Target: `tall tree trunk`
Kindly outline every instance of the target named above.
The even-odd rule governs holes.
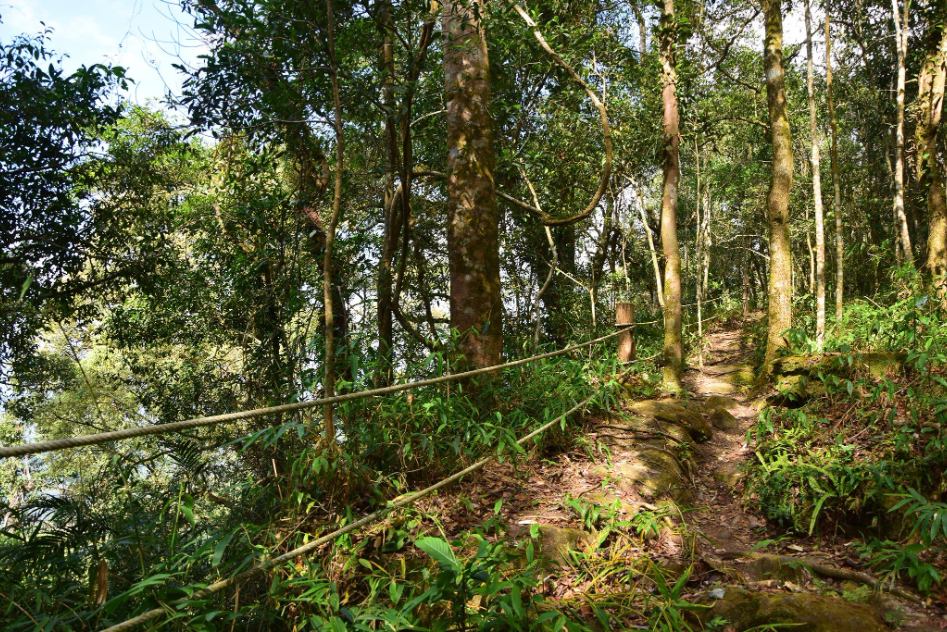
[[[844,279],[844,243],[839,171],[838,164],[838,133],[832,85],[832,73],[830,15],[827,10],[825,20],[826,66],[826,80],[831,133],[831,168],[833,188],[833,212],[835,223],[836,271],[836,320],[841,322],[843,315]]]
[[[817,350],[821,352],[824,347],[826,318],[825,307],[826,300],[825,277],[825,261],[826,257],[824,215],[820,168],[820,144],[814,82],[814,70],[810,0],[805,0],[805,11],[807,58],[807,79],[810,128],[810,154],[815,222],[815,283],[816,305],[816,340]]]
[[[385,127],[387,156],[382,245],[376,283],[376,307],[378,338],[378,367],[375,378],[375,387],[389,385],[392,379],[393,353],[393,303],[392,299],[393,263],[400,233],[401,220],[398,212],[399,204],[404,193],[403,189],[394,187],[395,177],[401,172],[398,139],[394,73],[394,36],[393,9],[391,0],[382,0],[379,6],[379,18],[382,41],[381,70],[384,76],[382,88],[383,103],[386,110]]]
[[[495,197],[493,128],[490,113],[491,94],[487,48],[482,22],[485,5],[484,0],[446,0],[443,6],[442,23],[447,114],[448,165],[447,204],[447,231],[450,284],[451,327],[461,333],[459,348],[469,366],[480,367],[499,363],[502,355],[502,311],[498,244],[499,218]]]
[[[907,48],[909,32],[909,12],[910,0],[905,0],[903,16],[899,15],[898,0],[892,0],[892,8],[895,27],[898,66],[897,71],[895,147],[894,182],[895,187],[893,205],[901,248],[906,262],[913,264],[913,252],[904,202],[904,129],[906,64]]]
[[[673,0],[663,0],[660,31],[660,49],[663,89],[662,93],[664,150],[662,212],[661,223],[661,236],[665,259],[664,289],[665,293],[664,316],[665,329],[663,382],[666,389],[675,392],[680,391],[683,354],[682,332],[681,277],[681,263],[677,232],[677,215],[680,174],[679,144],[680,140],[678,104],[676,90],[676,25]]]
[[[335,354],[337,317],[334,313],[334,305],[332,252],[336,229],[341,209],[341,201],[344,171],[344,139],[340,91],[338,77],[338,65],[335,53],[334,24],[332,1],[327,0],[328,46],[330,65],[329,72],[333,95],[334,121],[336,140],[336,168],[331,215],[326,231],[325,247],[323,262],[323,277],[325,332],[324,396],[328,398],[334,396],[336,379],[335,362]],[[334,404],[327,404],[324,408],[324,438],[327,446],[336,446],[336,435],[334,419]]]
[[[925,56],[918,79],[919,93],[918,100],[919,104],[917,132],[918,142],[918,178],[927,187],[928,195],[929,229],[927,265],[931,274],[932,281],[943,304],[947,306],[947,230],[947,200],[939,156],[938,143],[939,126],[941,121],[945,91],[945,75],[947,71],[947,28],[944,24],[947,9],[941,9],[938,21],[932,21],[933,29],[939,28],[940,33],[931,34],[932,50]]]
[[[764,65],[773,154],[771,181],[767,202],[770,254],[768,322],[768,334],[764,364],[764,374],[770,374],[778,350],[788,344],[783,333],[792,326],[792,260],[789,233],[789,197],[792,184],[793,168],[792,142],[784,83],[783,48],[783,32],[781,8],[781,0],[762,0],[765,17]]]

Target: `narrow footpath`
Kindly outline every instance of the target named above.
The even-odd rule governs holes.
[[[445,518],[441,528],[452,538],[475,529],[514,542],[535,541],[544,560],[542,593],[558,607],[591,621],[593,603],[628,604],[614,613],[613,629],[653,629],[656,572],[671,584],[687,573],[682,599],[706,608],[685,614],[693,629],[754,630],[792,629],[813,632],[861,632],[947,629],[943,609],[901,587],[901,596],[869,589],[873,579],[859,563],[848,538],[801,537],[767,521],[743,496],[741,476],[755,449],[747,437],[766,401],[747,399],[754,378],[752,348],[740,322],[721,323],[705,335],[702,365],[693,357],[684,378],[686,392],[679,398],[642,399],[648,383],[634,376],[618,409],[587,419],[586,432],[568,448],[535,454],[517,464],[495,463],[461,489],[432,500],[425,508]]]

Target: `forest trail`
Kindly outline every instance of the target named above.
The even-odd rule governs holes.
[[[713,413],[715,429],[711,438],[699,446],[695,460],[693,512],[685,514],[686,529],[697,534],[693,558],[705,585],[717,585],[715,597],[725,597],[714,605],[725,619],[743,623],[727,630],[776,623],[802,625],[801,629],[865,631],[893,627],[903,630],[925,630],[944,629],[945,620],[941,608],[884,593],[871,593],[854,575],[866,570],[856,561],[850,538],[795,535],[768,521],[741,498],[741,468],[755,455],[747,437],[761,410],[770,403],[763,399],[749,400],[748,390],[753,378],[752,347],[747,344],[741,322],[706,334],[703,363],[688,370],[683,378],[689,395]],[[721,416],[720,409],[725,409],[731,414]]]
[[[701,533],[713,542],[701,538],[698,545],[703,549],[713,546],[718,551],[749,550],[761,539],[757,531],[767,523],[763,517],[747,511],[734,491],[740,468],[753,453],[746,441],[746,433],[754,423],[759,409],[745,399],[745,387],[753,378],[751,349],[744,344],[742,328],[738,326],[714,331],[706,335],[704,363],[687,371],[684,376],[685,386],[694,398],[703,402],[717,400],[732,416],[724,416],[727,421],[718,422],[712,436],[700,449],[694,476],[696,506],[701,508],[688,517],[695,522]]]

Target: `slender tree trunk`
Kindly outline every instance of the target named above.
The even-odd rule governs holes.
[[[664,304],[663,284],[660,264],[654,242],[653,235],[647,215],[644,203],[644,195],[635,178],[631,178],[632,185],[635,189],[637,203],[641,221],[646,235],[656,283],[658,304],[663,310]]]
[[[546,279],[536,295],[534,305],[534,324],[533,347],[534,353],[538,353],[540,343],[541,331],[541,299],[549,287],[555,274],[558,264],[558,251],[552,234],[549,226],[543,226],[553,256]]]
[[[484,0],[445,0],[442,11],[442,24],[447,113],[448,164],[447,205],[447,231],[450,284],[451,327],[461,334],[459,349],[469,366],[480,367],[499,363],[502,355],[502,310],[498,245],[499,218],[495,196],[493,131],[490,110],[491,92],[487,49],[482,17],[486,7]]]
[[[661,18],[661,49],[664,152],[661,236],[665,259],[664,288],[665,292],[664,319],[665,332],[663,381],[665,389],[676,392],[681,390],[681,376],[683,360],[681,287],[681,263],[677,232],[677,214],[680,174],[679,145],[680,141],[678,104],[676,90],[676,25],[673,0],[664,0]]]
[[[814,70],[810,0],[805,0],[805,11],[807,58],[807,79],[810,128],[810,155],[815,223],[815,283],[816,305],[816,340],[817,350],[821,352],[824,348],[826,319],[825,261],[826,257],[824,213],[821,185],[820,162],[820,144],[814,82]]]
[[[808,229],[809,219],[809,211],[807,206],[806,209],[805,220],[807,225],[806,236],[806,244],[809,257],[809,267],[808,276],[807,293],[811,295],[815,295],[816,283],[816,260],[815,249],[812,243],[812,237],[811,233]]]
[[[832,84],[832,60],[830,20],[830,15],[827,10],[825,22],[826,62],[826,80],[831,133],[831,168],[833,188],[833,212],[835,223],[836,271],[836,321],[841,322],[843,315],[844,279],[844,251],[842,213],[839,170],[838,165],[838,133]]]
[[[934,285],[942,303],[947,307],[947,239],[947,200],[939,155],[938,138],[945,93],[945,75],[947,71],[947,28],[944,24],[947,9],[941,9],[939,23],[932,21],[941,32],[930,37],[933,48],[924,59],[918,79],[919,93],[918,100],[919,104],[917,132],[918,142],[918,178],[927,187],[928,195],[929,228],[927,265]]]
[[[783,32],[781,8],[781,0],[762,0],[765,17],[764,65],[773,154],[773,165],[767,203],[767,214],[769,229],[770,256],[768,322],[768,336],[764,364],[764,374],[769,375],[778,350],[788,344],[783,333],[792,326],[792,260],[789,233],[789,197],[792,184],[793,168],[792,142],[784,83],[783,48]]]
[[[324,397],[333,397],[335,393],[336,374],[335,369],[335,324],[333,297],[333,277],[332,252],[336,229],[340,213],[344,170],[344,139],[337,59],[335,54],[333,1],[327,0],[328,48],[330,63],[330,80],[333,94],[334,124],[336,139],[336,168],[331,216],[327,228],[323,264],[323,281],[325,320],[325,348]],[[324,408],[324,427],[326,446],[336,446],[336,435],[334,419],[334,404],[327,404]]]
[[[703,367],[703,298],[704,294],[703,272],[702,268],[704,259],[704,238],[706,206],[702,216],[701,209],[702,202],[701,179],[701,158],[698,138],[695,134],[694,140],[695,158],[696,189],[695,193],[697,233],[695,243],[696,259],[696,296],[698,343],[698,364]]]
[[[639,31],[639,59],[643,59],[643,58],[647,51],[647,24],[646,17],[636,3],[631,3],[632,9],[636,18]]]
[[[375,379],[376,387],[388,385],[392,379],[393,353],[393,304],[392,299],[393,263],[400,234],[400,217],[397,211],[404,192],[402,188],[394,189],[395,176],[401,171],[398,143],[397,118],[395,96],[393,38],[394,27],[391,0],[381,0],[379,12],[382,43],[381,68],[384,77],[382,88],[383,103],[386,110],[385,124],[387,157],[382,244],[376,283],[378,344],[378,367]]]
[[[895,148],[894,181],[894,196],[893,205],[901,248],[906,262],[913,264],[913,252],[907,218],[904,205],[904,149],[905,145],[904,134],[906,67],[910,0],[905,0],[903,18],[899,15],[898,0],[892,0],[892,9],[895,28],[898,66],[897,70]]]

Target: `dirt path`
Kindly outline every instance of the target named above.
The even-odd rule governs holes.
[[[707,615],[732,622],[726,630],[767,629],[768,623],[797,624],[812,632],[879,632],[890,628],[884,619],[894,613],[905,630],[946,629],[947,621],[937,606],[925,607],[866,590],[861,583],[815,576],[799,564],[803,559],[840,572],[862,571],[845,537],[798,536],[770,523],[745,503],[739,485],[740,466],[753,457],[754,449],[745,440],[761,409],[745,395],[754,378],[752,348],[740,323],[728,323],[706,333],[703,366],[693,362],[684,377],[687,393],[681,399],[643,399],[642,379],[633,378],[619,407],[591,416],[581,437],[563,450],[536,454],[521,462],[494,463],[456,492],[432,499],[426,508],[442,515],[444,532],[454,538],[475,527],[498,537],[524,542],[538,530],[542,556],[556,561],[544,577],[544,595],[559,604],[584,603],[590,590],[602,599],[628,590],[616,569],[640,568],[644,559],[672,573],[691,572],[684,598],[713,606]],[[601,539],[597,532],[611,520],[625,521],[624,533]],[[622,625],[644,630],[649,622],[638,614],[623,614]],[[580,563],[572,559],[569,550],[581,550],[586,557]],[[643,518],[657,526],[650,532],[641,528]],[[766,540],[779,542],[748,554]],[[842,594],[861,596],[860,601],[842,598]]]
[[[740,467],[753,452],[745,442],[746,432],[754,425],[758,410],[745,400],[744,391],[753,374],[749,350],[743,339],[741,328],[737,327],[708,333],[703,367],[696,367],[686,372],[684,379],[686,387],[695,399],[728,398],[732,400],[728,409],[734,417],[734,426],[725,430],[717,429],[710,440],[700,446],[698,465],[695,472],[695,504],[701,509],[689,515],[690,519],[707,539],[699,542],[700,549],[715,552],[751,549],[764,535],[766,523],[762,516],[746,511],[732,488]]]
[[[853,560],[848,538],[827,538],[795,536],[772,524],[742,501],[738,492],[740,467],[753,457],[753,447],[747,443],[747,431],[754,426],[762,404],[749,401],[745,393],[753,379],[752,352],[739,324],[721,328],[707,335],[703,366],[696,366],[685,373],[684,382],[694,401],[718,401],[732,413],[727,429],[721,429],[719,424],[710,440],[700,446],[694,476],[696,509],[687,515],[687,528],[698,531],[697,558],[705,560],[725,560],[736,572],[719,580],[764,591],[756,594],[784,595],[787,590],[801,597],[821,592],[832,595],[854,585],[824,576],[813,578],[809,573],[764,563],[768,560],[806,559],[824,563],[828,568],[866,572]],[[936,604],[921,605],[882,593],[875,595],[867,602],[889,618],[894,612],[902,630],[939,630],[947,628],[947,619]],[[761,542],[778,538],[782,540],[778,548],[766,547],[763,560],[739,556],[739,552],[750,551]],[[832,602],[847,603],[842,597],[832,596]],[[825,602],[817,607],[826,607],[828,597],[819,596]],[[850,629],[840,623],[838,629]]]

